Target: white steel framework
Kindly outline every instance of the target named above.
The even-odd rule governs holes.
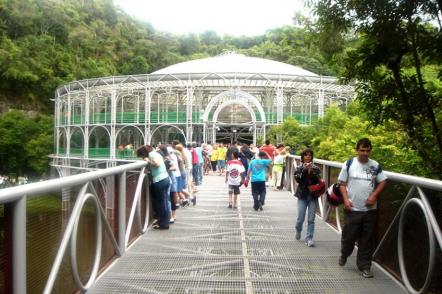
[[[345,108],[353,96],[353,87],[349,85],[339,85],[335,77],[319,76],[294,66],[274,61],[230,53],[219,56],[176,64],[151,74],[107,77],[77,81],[59,87],[55,94],[55,147],[54,165],[59,165],[62,161],[68,164],[74,159],[82,162],[82,167],[88,167],[98,161],[115,161],[133,158],[135,149],[141,144],[154,144],[178,139],[183,142],[195,142],[242,139],[250,143],[256,143],[258,139],[264,139],[269,128],[282,122],[288,117],[294,117],[302,124],[309,124],[323,115],[326,108],[333,102]],[[206,72],[201,72],[201,66],[207,66]],[[221,129],[224,137],[220,138]]]

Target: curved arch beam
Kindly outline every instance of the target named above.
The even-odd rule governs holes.
[[[215,105],[217,103],[224,98],[229,97],[229,101],[234,101],[238,102],[240,101],[247,104],[247,102],[252,102],[253,105],[255,105],[259,112],[261,117],[261,122],[266,123],[265,113],[259,101],[252,95],[246,92],[238,90],[228,90],[217,95],[210,101],[206,107],[203,117],[203,122],[207,122],[209,115],[210,111]]]
[[[69,137],[70,136],[71,139],[72,137],[72,135],[78,131],[81,133],[82,137],[84,137],[84,130],[82,128],[75,126],[73,127],[71,127],[70,133]]]
[[[117,131],[115,135],[115,139],[117,139],[122,130],[126,129],[127,128],[134,128],[140,132],[138,133],[140,133],[143,140],[143,143],[145,138],[143,132],[139,127],[138,127],[134,125],[127,125],[129,126],[125,126]]]
[[[252,122],[255,123],[256,123],[256,115],[252,108],[252,107],[243,101],[239,100],[229,100],[231,101],[227,101],[218,106],[215,112],[213,117],[213,121],[216,122],[218,119],[219,114],[223,108],[229,105],[235,104],[239,104],[243,106],[248,110],[252,117]]]
[[[108,129],[106,127],[102,126],[95,126],[93,127],[92,127],[89,133],[89,138],[90,140],[91,136],[95,130],[100,129],[100,128],[105,130],[107,133],[109,137],[109,140],[111,135]]]
[[[178,127],[174,125],[168,124],[166,125],[162,125],[157,127],[153,130],[151,131],[149,141],[148,143],[150,144],[152,142],[150,142],[152,137],[154,136],[155,132],[159,130],[160,128],[165,127],[171,127],[177,129],[183,136],[185,140],[186,143],[187,141],[187,139],[185,134],[183,130],[182,130]]]

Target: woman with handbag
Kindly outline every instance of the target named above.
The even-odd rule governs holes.
[[[307,232],[305,238],[305,244],[309,247],[313,247],[314,243],[313,239],[315,222],[315,214],[318,203],[318,194],[320,197],[320,189],[321,184],[325,186],[324,182],[321,180],[319,167],[313,164],[313,149],[308,148],[301,152],[301,164],[295,169],[294,176],[298,186],[295,195],[298,199],[298,215],[296,223],[296,240],[300,240],[302,229],[307,209],[308,210],[307,217]]]

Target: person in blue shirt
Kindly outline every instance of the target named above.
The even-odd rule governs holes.
[[[266,159],[268,158],[266,152],[260,151],[258,154],[258,158],[254,159],[250,162],[249,167],[247,173],[247,179],[250,179],[252,189],[252,193],[254,200],[254,207],[254,211],[263,210],[263,206],[265,202],[266,190],[266,169],[269,168],[272,161],[271,159]]]

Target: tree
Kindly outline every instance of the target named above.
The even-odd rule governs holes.
[[[0,117],[0,154],[0,174],[18,177],[23,175],[34,176],[42,176],[48,169],[48,156],[53,149],[53,142],[52,129],[53,123],[52,118],[42,115],[28,114],[22,111],[12,110],[4,113]]]
[[[353,32],[360,40],[354,47],[345,51],[343,81],[355,81],[357,97],[373,125],[380,125],[392,119],[396,122],[400,129],[407,134],[408,142],[429,167],[435,177],[442,177],[442,163],[440,159],[442,154],[442,89],[441,85],[442,71],[441,63],[442,57],[442,32],[438,16],[442,9],[440,1],[432,0],[408,0],[402,1],[394,0],[378,1],[318,0],[316,4],[317,24],[320,31],[332,31],[341,36]]]
[[[347,114],[341,110],[336,106],[332,106],[327,109],[324,117],[320,119],[310,126],[300,126],[294,118],[287,118],[281,125],[272,127],[268,134],[274,141],[278,136],[283,143],[292,147],[298,154],[307,147],[311,147],[315,152],[315,157],[323,159],[342,162],[355,155],[355,145],[358,139],[365,137],[370,138],[374,146],[372,157],[381,163],[384,169],[401,173],[429,177],[431,174],[415,151],[410,148],[406,143],[406,136],[404,132],[398,128],[398,124],[392,121],[388,121],[384,125],[375,127],[369,127],[369,121],[365,120],[361,109],[357,102],[349,105],[350,110]]]

